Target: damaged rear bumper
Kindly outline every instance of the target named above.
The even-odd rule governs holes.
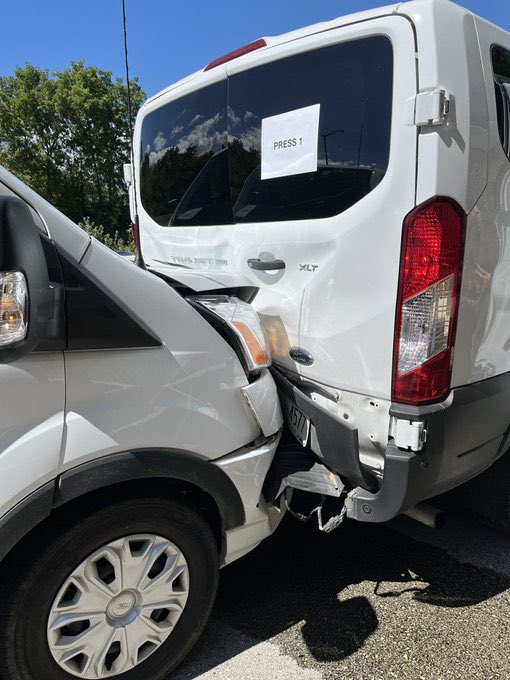
[[[319,458],[352,487],[346,499],[347,517],[366,522],[385,522],[400,514],[418,503],[458,486],[484,471],[508,449],[510,444],[510,372],[475,384],[453,389],[445,402],[420,407],[393,404],[389,415],[395,418],[415,423],[422,423],[427,433],[426,440],[421,451],[404,450],[397,447],[394,440],[390,437],[385,453],[384,476],[378,481],[360,464],[357,430],[318,405],[276,369],[271,370],[281,393],[293,402],[309,419],[316,433],[318,448],[314,447]]]

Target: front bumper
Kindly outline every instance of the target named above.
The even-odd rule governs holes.
[[[346,500],[347,517],[366,522],[386,522],[416,504],[453,488],[481,473],[503,454],[510,446],[510,373],[505,374],[470,385],[453,389],[447,399],[441,403],[418,407],[398,404],[392,404],[390,416],[413,422],[423,422],[427,433],[427,440],[420,452],[398,449],[393,439],[389,440],[385,454],[384,474],[382,480],[377,480],[366,472],[360,464],[357,431],[315,403],[277,370],[273,368],[273,374],[281,392],[298,406],[310,420],[316,431],[322,462],[337,473],[353,487]]]
[[[264,436],[268,437],[280,431],[283,423],[283,418],[275,384],[268,369],[263,369],[259,378],[248,385],[242,388],[242,393],[246,400]]]
[[[245,521],[243,525],[226,530],[225,556],[222,566],[239,558],[257,546],[260,542],[274,531],[283,517],[285,511],[271,503],[266,502],[262,496],[262,488],[276,451],[281,435],[281,431],[273,436],[244,449],[233,453],[212,462],[217,466],[231,479],[237,489],[244,507]]]

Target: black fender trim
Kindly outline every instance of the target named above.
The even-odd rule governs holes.
[[[15,506],[0,519],[0,561],[27,534],[51,514],[52,510],[93,491],[125,482],[148,479],[188,482],[210,495],[217,505],[225,531],[245,524],[245,513],[243,504],[236,486],[221,468],[193,453],[172,450],[144,449],[101,457],[78,466],[65,472],[58,478],[49,482],[32,493]]]
[[[55,480],[52,480],[32,493],[16,505],[3,516],[0,520],[0,560],[30,531],[43,520],[50,515],[54,496],[55,484]]]
[[[245,524],[245,512],[238,490],[228,476],[217,466],[196,454],[174,450],[144,449],[101,457],[78,466],[63,473],[59,478],[53,507],[58,507],[89,492],[123,482],[154,478],[164,480],[177,480],[191,483],[210,495],[216,503],[226,530]]]

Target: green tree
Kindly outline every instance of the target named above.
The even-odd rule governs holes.
[[[120,233],[116,231],[112,233],[106,233],[104,227],[101,225],[96,225],[89,217],[84,217],[82,221],[78,223],[86,232],[106,245],[113,250],[118,251],[125,251],[132,252],[134,249],[133,237],[131,231]]]
[[[88,217],[93,223],[103,225],[105,234],[124,233],[130,223],[127,194],[123,181],[122,165],[129,160],[129,130],[126,86],[120,78],[114,79],[112,73],[90,66],[79,60],[63,71],[55,71],[50,75],[48,71],[29,64],[15,69],[14,76],[0,76],[0,163],[10,170],[76,222]],[[135,78],[131,83],[132,105],[134,113],[146,97]]]

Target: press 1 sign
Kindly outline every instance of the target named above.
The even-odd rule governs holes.
[[[320,104],[310,106],[287,112],[263,119],[261,130],[261,180],[317,171],[318,137],[320,110]]]

